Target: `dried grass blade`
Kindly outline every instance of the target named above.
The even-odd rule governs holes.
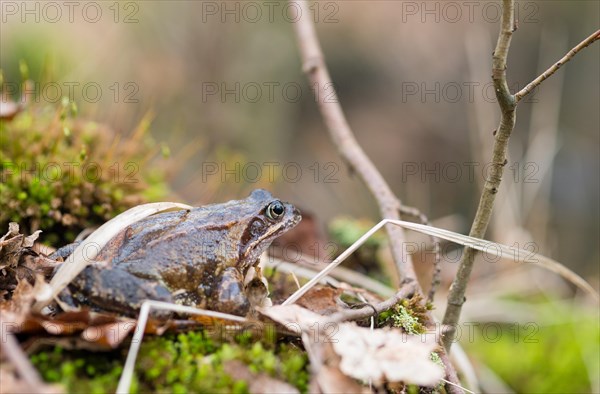
[[[373,234],[386,224],[392,224],[447,240],[502,258],[512,260],[516,262],[537,263],[546,269],[560,275],[564,278],[589,294],[598,302],[600,298],[595,289],[581,277],[557,261],[524,249],[510,247],[506,245],[485,240],[430,226],[398,220],[383,219],[354,243],[324,269],[282,303],[282,305],[289,305],[296,301],[358,248]]]
[[[128,226],[144,218],[154,214],[174,209],[192,209],[189,205],[171,202],[159,202],[139,205],[128,210],[120,214],[102,225],[80,244],[61,266],[50,282],[51,292],[47,292],[45,296],[39,298],[33,309],[40,310],[45,306],[65,288],[86,266],[92,262],[102,248],[115,236],[122,230]]]

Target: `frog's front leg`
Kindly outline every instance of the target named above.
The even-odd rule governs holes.
[[[218,281],[215,285],[212,301],[211,309],[226,313],[232,314],[240,316],[244,316],[250,311],[250,303],[244,291],[244,279],[240,271],[234,267],[228,267],[222,272]]]
[[[156,281],[145,280],[137,277],[117,266],[107,268],[97,264],[92,264],[84,269],[72,282],[71,286],[75,288],[76,298],[83,298],[84,303],[91,305],[101,310],[120,313],[131,316],[136,316],[144,300],[154,300],[172,303],[172,296],[168,289]],[[156,317],[164,317],[159,312]],[[164,316],[168,317],[169,313]]]

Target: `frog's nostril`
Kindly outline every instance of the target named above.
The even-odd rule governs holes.
[[[301,216],[301,214],[300,210],[294,207],[293,211],[294,215],[299,216]]]

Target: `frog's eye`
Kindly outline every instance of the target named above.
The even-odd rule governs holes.
[[[267,206],[266,210],[266,214],[270,219],[275,220],[279,219],[284,214],[285,210],[285,208],[283,204],[279,201],[274,201]]]

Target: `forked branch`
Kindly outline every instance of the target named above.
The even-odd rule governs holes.
[[[380,173],[359,145],[355,138],[339,103],[328,71],[325,65],[324,59],[312,20],[310,10],[306,1],[293,1],[301,13],[298,20],[294,24],[303,63],[303,70],[307,75],[315,91],[320,112],[323,117],[331,138],[339,153],[351,170],[359,175],[360,179],[364,182],[377,202],[382,218],[398,220],[401,203],[391,190]],[[390,224],[386,228],[389,237],[393,258],[400,278],[399,282],[406,280],[417,280],[410,257],[402,251],[405,238],[404,231]]]
[[[568,52],[565,56],[555,63],[538,77],[527,85],[517,93],[515,95],[516,102],[518,102],[532,91],[545,80],[556,72],[562,66],[573,58],[577,53],[591,44],[600,38],[600,30],[598,30],[592,34]]]
[[[503,0],[503,8],[501,20],[501,29],[493,56],[492,77],[501,113],[500,125],[496,131],[490,174],[485,183],[476,214],[469,235],[478,238],[483,238],[491,217],[494,202],[501,183],[504,167],[507,163],[506,155],[509,138],[514,128],[516,117],[516,106],[519,101],[551,75],[566,62],[573,58],[579,51],[600,38],[600,31],[596,32],[570,51],[566,56],[516,94],[512,95],[509,90],[506,77],[507,60],[512,34],[516,30],[514,20],[514,0]],[[457,326],[465,299],[466,289],[472,270],[476,253],[474,249],[465,246],[457,273],[451,286],[443,322],[449,328],[443,340],[445,348],[448,352],[454,340]]]
[[[293,24],[298,40],[304,70],[314,88],[320,112],[323,117],[331,138],[339,153],[351,170],[358,174],[378,203],[381,217],[385,219],[400,220],[401,203],[391,190],[380,173],[356,141],[339,103],[328,71],[325,65],[324,58],[315,30],[314,24],[310,18],[310,11],[306,0],[293,0],[300,12],[298,20]],[[418,293],[424,294],[417,281],[410,256],[403,252],[403,247],[405,238],[404,231],[394,225],[387,225],[386,229],[389,237],[392,254],[399,277],[398,283],[405,282],[413,282]],[[458,384],[455,370],[451,364],[445,363],[447,378],[454,384]],[[459,387],[450,385],[446,387],[450,393],[463,393]],[[333,99],[327,95],[333,91]],[[329,97],[327,101],[322,97]]]
[[[509,138],[515,123],[515,109],[516,103],[509,90],[506,78],[507,58],[514,27],[514,0],[504,0],[501,21],[501,30],[493,56],[493,62],[492,77],[496,94],[501,110],[501,117],[500,124],[495,134],[495,140],[493,150],[493,156],[489,175],[484,185],[484,189],[480,199],[478,208],[469,235],[473,237],[483,238],[491,217],[494,201],[500,185],[506,160],[506,154]],[[445,348],[448,352],[455,337],[455,327],[459,320],[462,306],[465,301],[465,293],[472,269],[476,253],[474,249],[465,246],[458,270],[450,289],[447,306],[444,317],[443,323],[450,328],[443,339]]]

